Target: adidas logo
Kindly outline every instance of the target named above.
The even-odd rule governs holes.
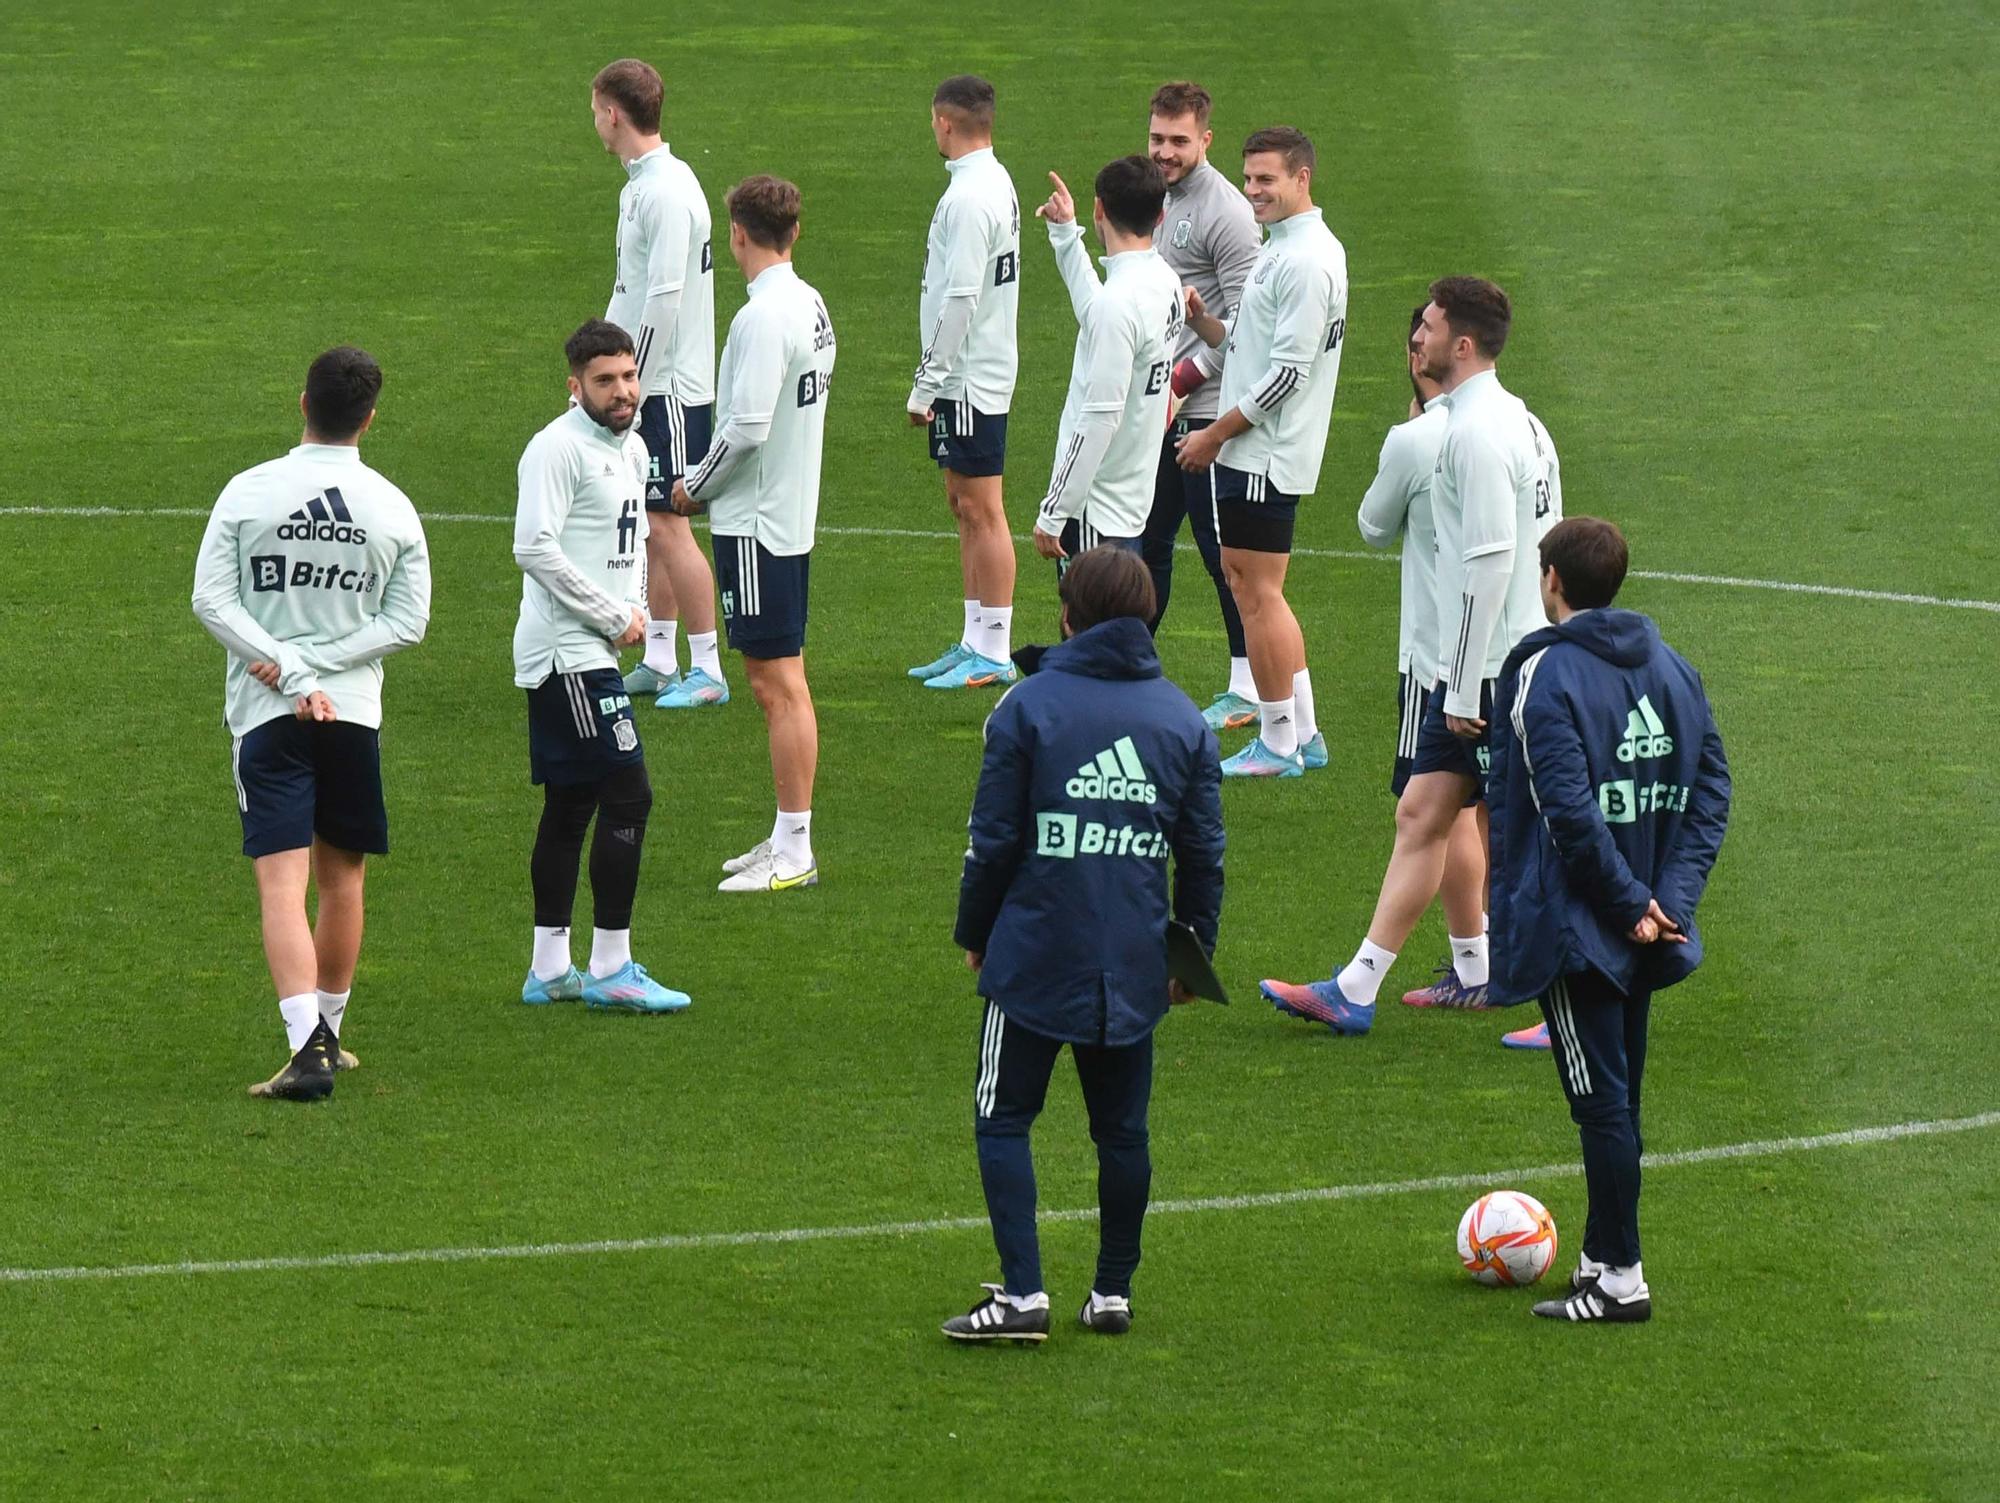
[[[1617,750],[1618,761],[1629,763],[1642,759],[1652,759],[1670,755],[1674,749],[1674,742],[1647,696],[1643,696],[1629,713],[1625,735]]]
[[[353,524],[353,519],[338,488],[330,487],[320,496],[315,496],[305,506],[294,512],[275,530],[278,539],[290,541],[324,541],[359,545],[366,542],[366,530]]]
[[[1077,775],[1066,782],[1065,791],[1071,798],[1108,800],[1151,804],[1157,797],[1157,788],[1149,779],[1130,736],[1123,737],[1081,767]]]

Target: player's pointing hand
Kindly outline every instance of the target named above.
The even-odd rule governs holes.
[[[1053,186],[1053,190],[1048,200],[1036,210],[1037,217],[1052,223],[1070,223],[1075,221],[1076,213],[1073,196],[1059,175],[1052,170],[1048,175]]]

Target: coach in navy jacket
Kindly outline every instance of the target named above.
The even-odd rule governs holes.
[[[1152,1035],[1171,1003],[1165,936],[1170,914],[1189,924],[1212,954],[1224,888],[1219,756],[1215,738],[1187,695],[1163,678],[1147,624],[1155,613],[1151,577],[1136,553],[1101,545],[1072,561],[1061,579],[1065,642],[1026,664],[1034,671],[1001,699],[987,723],[983,763],[973,805],[955,934],[985,998],[975,1095],[975,1133],[983,1183],[1004,1281],[969,1311],[944,1323],[945,1335],[964,1341],[1040,1341],[1050,1326],[1035,1225],[1035,1181],[1029,1138],[1057,1058],[1067,1044],[1075,1061],[1099,1158],[1100,1249],[1093,1289],[1080,1314],[1086,1328],[1114,1335],[1130,1328],[1131,1292],[1151,1174],[1147,1118],[1152,1076]]]
[[[1492,990],[1496,1001],[1541,1000],[1561,1081],[1582,1139],[1589,1203],[1582,1262],[1569,1297],[1537,1304],[1536,1314],[1571,1320],[1643,1321],[1652,1311],[1639,1257],[1640,1097],[1651,993],[1688,977],[1703,957],[1695,913],[1722,843],[1732,791],[1722,744],[1699,674],[1664,642],[1651,619],[1610,607],[1628,567],[1626,541],[1609,522],[1578,516],[1557,524],[1541,539],[1542,598],[1553,625],[1529,635],[1509,654],[1496,688],[1489,786]]]
[[[955,937],[963,950],[984,956],[977,989],[1016,1023],[1062,1041],[1118,1046],[1149,1036],[1169,1006],[1164,932],[1170,915],[1188,923],[1212,953],[1222,901],[1224,840],[1216,739],[1184,692],[1164,677],[1145,621],[1122,615],[1090,627],[1041,655],[1037,671],[1006,694],[987,722],[984,759],[972,813]],[[1168,855],[1174,859],[1170,904]]]
[[[1491,929],[1508,943],[1494,948],[1492,999],[1510,1003],[1538,997],[1558,975],[1590,969],[1622,991],[1657,990],[1686,978],[1704,958],[1695,912],[1723,840],[1731,796],[1729,770],[1700,677],[1643,614],[1606,607],[1586,610],[1525,637],[1506,660],[1496,689],[1491,799]],[[1653,904],[1674,923],[1685,943],[1634,944],[1631,933]]]

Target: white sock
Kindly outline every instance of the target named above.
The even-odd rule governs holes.
[[[570,930],[568,926],[553,927],[535,926],[531,968],[537,978],[546,981],[554,980],[566,974],[572,965],[570,949]]]
[[[294,1055],[301,1049],[320,1021],[318,993],[314,991],[280,999],[279,1006],[285,1025],[290,1049]]]
[[[1302,744],[1311,740],[1318,732],[1314,700],[1309,671],[1302,669],[1293,676],[1293,696],[1297,709],[1297,739]]]
[[[592,950],[589,967],[592,976],[598,978],[606,977],[621,969],[631,961],[630,930],[609,930],[598,928],[593,930]]]
[[[1090,1297],[1092,1312],[1101,1312],[1116,1307],[1129,1309],[1130,1303],[1128,1298],[1123,1296],[1108,1296],[1101,1294],[1093,1288]]]
[[[1645,1291],[1642,1263],[1636,1263],[1627,1267],[1604,1266],[1598,1278],[1598,1288],[1609,1298],[1622,1301]]]
[[[1297,753],[1299,741],[1296,705],[1291,696],[1281,700],[1259,702],[1261,717],[1260,737],[1266,749],[1280,757],[1289,757]]]
[[[1371,1005],[1376,1001],[1379,990],[1398,954],[1364,939],[1354,958],[1339,973],[1339,989],[1349,1002]]]
[[[1020,1296],[1008,1294],[1003,1291],[999,1298],[1017,1310],[1026,1311],[1045,1309],[1049,1308],[1049,1301],[1046,1291],[1038,1291],[1033,1294]]]
[[[718,633],[712,631],[705,633],[688,633],[690,663],[693,668],[701,670],[719,682],[724,679],[719,658]]]
[[[777,814],[771,838],[774,854],[788,870],[794,872],[809,868],[813,865],[810,832],[811,811],[791,812],[780,810]]]
[[[1602,1274],[1607,1266],[1590,1258],[1587,1253],[1579,1254],[1579,1273],[1586,1277]]]
[[[676,633],[678,624],[676,620],[649,619],[647,623],[643,664],[663,676],[670,676],[678,670],[678,662]]]
[[[1454,969],[1460,982],[1469,988],[1485,985],[1489,978],[1489,957],[1487,936],[1483,933],[1473,938],[1449,937]]]
[[[978,628],[979,640],[975,647],[981,656],[1003,664],[1009,661],[1011,650],[1011,620],[1014,609],[1010,606],[982,606],[980,613]]]
[[[1227,692],[1254,703],[1258,696],[1248,657],[1231,657]]]
[[[337,993],[319,990],[316,994],[319,1015],[338,1039],[346,1007],[351,994],[351,989]]]
[[[1490,934],[1490,914],[1483,911],[1481,929],[1482,934]]]
[[[979,626],[982,610],[981,603],[975,599],[967,599],[962,602],[964,610],[964,622],[960,645],[969,651],[978,651]]]

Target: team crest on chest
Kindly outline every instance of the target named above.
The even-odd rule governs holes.
[[[1175,223],[1171,238],[1171,246],[1176,249],[1185,249],[1191,244],[1193,225],[1191,218],[1182,218]]]

